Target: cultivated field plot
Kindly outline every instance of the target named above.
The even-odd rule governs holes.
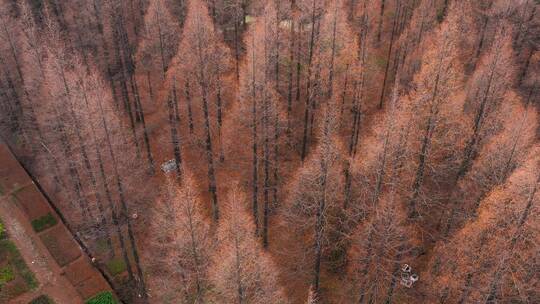
[[[0,221],[0,303],[9,300],[37,287],[38,283],[34,275],[30,270],[21,256],[16,246],[9,238],[9,236],[2,223]]]

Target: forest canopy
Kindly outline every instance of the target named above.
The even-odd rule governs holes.
[[[539,122],[540,39],[540,2],[536,0],[211,0],[0,0],[0,143],[6,144],[40,187],[93,259],[93,264],[106,278],[119,301],[126,303],[540,303],[540,126]]]

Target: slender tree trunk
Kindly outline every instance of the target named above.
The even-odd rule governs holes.
[[[366,257],[370,257],[372,252],[372,250],[373,228],[371,228],[368,233],[367,242]],[[369,268],[371,264],[371,260],[370,258],[363,268],[361,272],[361,277],[366,277],[369,271]],[[361,284],[360,289],[360,295],[358,303],[361,304],[364,302],[364,298],[366,294],[367,293],[363,290],[365,284]]]
[[[315,122],[314,124],[315,118],[316,110],[318,106],[318,98],[312,98],[310,103],[311,105],[310,117],[308,125],[309,126],[308,139],[309,141],[309,138],[313,138],[313,133]],[[321,64],[317,64],[317,71],[315,75],[315,79],[317,80],[317,84],[316,86],[318,87],[317,91],[313,91],[311,95],[318,97],[323,93],[321,92],[320,92],[322,87],[322,83],[320,75],[321,73]],[[315,88],[315,85],[311,87]],[[317,92],[317,94],[314,93]]]
[[[298,26],[298,35],[294,35],[296,36],[297,45],[296,52],[296,94],[295,99],[297,104],[298,103],[300,102],[301,92],[301,84],[300,80],[301,76],[301,41],[302,37],[301,33],[303,32],[303,26],[299,21]]]
[[[493,82],[493,80],[496,70],[498,58],[498,54],[491,68],[490,74],[487,86],[474,122],[473,133],[467,144],[465,148],[464,155],[463,159],[459,168],[456,178],[457,181],[464,176],[469,169],[472,161],[475,156],[477,148],[477,145],[480,139],[480,131],[482,128],[487,109],[488,103],[490,103],[490,93]]]
[[[273,149],[274,147],[273,156],[273,200],[274,206],[277,206],[278,200],[278,187],[279,181],[278,176],[279,176],[278,172],[279,168],[279,131],[279,115],[277,109],[275,109],[274,118],[274,136]]]
[[[523,67],[520,72],[519,77],[518,83],[521,84],[522,84],[524,79],[528,72],[532,57],[535,52],[535,50],[532,46],[529,51],[529,56],[528,54],[527,59]]]
[[[330,64],[328,82],[328,91],[327,98],[330,98],[332,96],[333,90],[334,67],[334,63],[336,54],[336,43],[337,21],[337,16],[338,4],[333,4],[335,5],[333,22],[332,37],[331,57]]]
[[[304,122],[302,144],[301,160],[303,161],[305,158],[307,153],[308,137],[309,119],[310,113],[310,108],[312,100],[311,75],[312,77],[312,63],[314,51],[315,41],[315,28],[316,6],[316,0],[312,0],[311,28],[309,47],[308,68],[306,96],[306,101],[304,117]]]
[[[277,7],[276,14],[276,23],[275,27],[276,33],[275,41],[276,41],[275,72],[275,85],[277,92],[281,92],[280,89],[280,46],[281,48],[280,39],[280,22],[281,6],[279,1],[276,2]]]
[[[324,226],[325,218],[324,214],[326,206],[326,187],[328,171],[327,165],[325,160],[321,160],[321,187],[322,193],[320,198],[316,216],[315,239],[315,250],[314,271],[314,275],[312,284],[315,293],[319,294],[320,282],[320,273],[322,257],[322,248],[323,230]]]
[[[381,40],[382,28],[384,14],[385,6],[385,0],[381,0],[381,4],[379,16],[379,20],[377,30],[377,42],[378,44]]]
[[[150,71],[147,71],[146,75],[147,77],[147,83],[149,91],[150,101],[155,104],[154,97],[153,89],[151,81]]]
[[[268,128],[269,122],[268,115],[269,109],[269,101],[265,93],[264,103],[263,107],[264,111],[262,119],[263,119],[263,124],[262,128],[264,141],[263,152],[264,174],[264,187],[263,192],[264,196],[263,231],[263,244],[264,248],[268,248],[268,227],[269,205],[270,178],[269,174],[270,166],[270,153]]]
[[[95,196],[99,214],[98,219],[96,223],[98,228],[102,228],[100,226],[104,229],[106,240],[110,250],[112,250],[112,243],[110,235],[106,226],[106,217],[105,217],[103,204],[100,193],[98,190],[96,178],[94,174],[87,151],[86,146],[86,139],[82,138],[81,131],[82,127],[79,119],[76,114],[74,110],[74,106],[71,101],[67,101],[65,106],[69,109],[69,113],[72,121],[75,127],[75,132],[81,152],[84,166],[86,173],[90,179],[92,187]],[[67,97],[71,100],[71,93],[68,86],[65,76],[64,72],[63,67],[61,73],[64,85],[65,92]],[[83,91],[83,96],[86,100],[86,93],[87,92]]]
[[[446,54],[441,54],[439,57],[438,68],[434,83],[434,87],[431,99],[430,113],[424,133],[421,150],[419,156],[419,161],[412,188],[412,196],[409,202],[409,217],[416,217],[417,213],[416,205],[416,201],[418,197],[421,186],[423,185],[424,173],[429,146],[431,145],[431,141],[436,122],[437,116],[439,111],[438,106],[438,94],[442,65],[442,61]]]
[[[345,194],[344,198],[343,209],[348,209],[349,201],[350,203],[351,191],[352,178],[351,173],[351,162],[352,161],[348,160],[347,161],[345,172]]]
[[[131,103],[129,99],[129,96],[126,81],[127,83],[126,75],[125,66],[123,62],[122,57],[120,53],[120,47],[117,42],[115,49],[117,60],[120,65],[121,74],[121,91],[124,104],[124,109],[129,118],[129,122],[132,133],[134,140],[135,145],[138,159],[140,156],[140,148],[138,143],[138,139],[135,125],[135,121],[133,116],[133,112],[131,108]],[[114,30],[118,39],[119,37],[118,30]]]
[[[242,271],[241,262],[240,260],[242,255],[239,243],[238,237],[239,236],[235,235],[235,268],[235,276],[237,288],[237,292],[238,304],[243,304],[244,300],[244,288],[242,282]],[[237,233],[239,232],[234,232]]]
[[[252,163],[252,177],[253,181],[252,190],[252,210],[254,218],[255,228],[255,234],[259,236],[259,228],[258,185],[258,139],[257,122],[258,124],[257,109],[256,83],[255,74],[256,72],[255,67],[255,63],[256,59],[255,55],[255,46],[254,37],[252,37],[252,78],[251,82],[252,98]]]
[[[10,131],[15,134],[17,131],[22,130],[20,119],[24,114],[21,103],[14,84],[11,78],[8,73],[4,69],[4,74],[7,80],[7,87],[9,88],[2,87],[0,91],[6,103],[6,105],[9,110],[6,109],[6,111],[10,112],[10,118],[13,122],[12,125],[10,121]],[[11,93],[9,97],[7,92]],[[9,101],[13,100],[13,104]]]
[[[387,130],[384,141],[382,155],[382,159],[379,167],[377,171],[376,184],[375,190],[373,194],[373,203],[377,205],[379,198],[382,188],[385,172],[386,163],[388,152],[389,139],[390,135],[390,130]]]
[[[221,77],[219,69],[216,71],[218,80],[217,81],[217,94],[216,98],[217,118],[218,127],[219,147],[219,158],[222,163],[225,160],[223,148],[222,133],[222,105],[221,84]]]
[[[196,49],[198,60],[198,80],[201,91],[203,114],[204,118],[206,143],[206,152],[208,169],[209,189],[210,195],[211,193],[213,219],[217,222],[219,218],[219,209],[217,191],[217,185],[215,173],[213,152],[208,103],[208,89],[209,81],[203,66],[205,62],[203,54],[205,46],[203,44],[201,37],[200,19],[197,19],[197,51]]]
[[[61,115],[59,110],[56,108],[54,109],[56,116],[55,118],[56,122],[56,126],[59,131],[60,143],[64,156],[67,160],[69,176],[72,181],[78,203],[83,217],[83,221],[87,223],[91,221],[92,217],[86,198],[84,196],[80,175],[76,167],[75,161],[72,159],[73,151],[71,144],[68,137],[64,122]]]
[[[382,108],[384,104],[384,100],[386,88],[386,84],[388,79],[388,74],[390,63],[390,58],[392,53],[397,25],[397,21],[399,14],[401,6],[400,1],[398,0],[396,6],[397,4],[396,11],[396,16],[394,16],[393,24],[391,33],[390,42],[386,59],[385,70],[384,74],[383,81],[379,103],[379,109],[383,109]]]
[[[143,138],[147,156],[148,164],[148,170],[151,175],[153,175],[155,171],[154,170],[154,162],[151,150],[150,142],[146,125],[145,119],[144,112],[140,98],[137,82],[135,77],[131,73],[130,77],[130,81],[133,94],[134,92],[134,97],[136,105],[136,108],[138,112],[138,116],[142,125],[143,133]]]
[[[396,283],[397,285],[397,280],[396,275],[393,275],[392,278],[390,286],[388,290],[387,296],[385,302],[385,304],[391,304],[395,287]],[[399,263],[395,263],[395,265],[393,273],[395,274],[398,272],[400,267]],[[399,261],[401,258],[401,249],[396,256],[396,261]]]
[[[188,119],[190,134],[193,134],[194,132],[194,125],[192,109],[192,101],[190,89],[189,80],[187,80],[185,84],[185,96],[187,105],[188,115]]]
[[[138,274],[139,285],[138,287],[141,293],[140,295],[146,304],[147,298],[146,287],[144,279],[144,275],[140,263],[137,247],[126,201],[123,186],[123,182],[118,170],[116,158],[112,145],[109,130],[104,115],[102,106],[100,101],[98,101],[102,118],[102,122],[106,137],[107,144],[112,163],[112,165],[116,179],[116,184],[120,200],[121,210],[121,220],[125,220],[127,223],[128,229],[128,234],[133,255]],[[128,275],[130,276],[130,280],[133,281],[134,276],[130,266],[128,267]],[[123,258],[127,259],[127,255]]]
[[[89,61],[88,63],[88,58],[87,54],[85,50],[86,46],[84,45],[82,40],[81,33],[82,29],[78,29],[76,34],[77,42],[81,51],[79,52],[82,54],[83,58],[83,63],[86,68],[86,71],[89,72],[90,70]]]
[[[481,52],[483,48],[484,40],[485,42],[485,37],[487,26],[489,22],[490,18],[489,16],[484,16],[483,18],[484,20],[481,31],[480,38],[477,49],[476,48],[475,58],[475,62],[477,62]]]
[[[216,179],[215,175],[213,154],[212,143],[211,139],[210,126],[206,88],[203,88],[202,98],[203,104],[203,111],[205,124],[206,142],[206,151],[208,166],[209,189],[212,199],[213,218],[216,222],[219,218],[219,212],[217,192]]]
[[[239,58],[240,54],[239,47],[239,26],[237,18],[237,12],[235,12],[234,21],[234,42],[235,50],[234,48],[235,54],[235,68],[236,78],[238,82],[239,80]]]
[[[288,81],[288,85],[287,108],[287,135],[290,136],[291,134],[291,123],[292,107],[292,103],[293,73],[294,51],[295,31],[294,29],[295,25],[293,16],[291,16],[291,29],[290,33],[289,56],[289,60]],[[293,11],[292,4],[291,6],[291,12]]]
[[[23,82],[23,77],[21,65],[18,58],[16,50],[16,48],[10,34],[4,19],[0,15],[0,21],[2,24],[2,28],[8,41],[8,43],[10,47],[10,51],[15,63],[17,72],[21,81],[22,84]]]
[[[101,17],[101,13],[99,9],[101,5],[98,0],[94,0],[93,5],[94,11],[93,9],[94,16],[98,25],[98,29],[99,35],[101,39],[101,44],[103,48],[103,55],[107,72],[106,77],[109,83],[110,88],[114,103],[117,108],[119,107],[119,103],[117,98],[116,93],[111,67],[109,63],[110,59],[107,40],[105,38],[103,27],[103,22]]]
[[[349,150],[349,154],[353,157],[356,155],[359,138],[362,110],[361,105],[360,98],[358,98],[353,106],[354,119],[353,120],[353,133],[351,134],[351,138]],[[361,84],[360,92],[358,92],[358,94],[362,94],[363,89]]]
[[[166,65],[164,51],[163,39],[161,21],[159,9],[156,12],[156,19],[158,27],[158,32],[159,44],[161,61],[162,69],[162,75],[163,79],[165,79],[167,67]]]
[[[171,134],[171,142],[173,146],[173,151],[175,160],[177,165],[176,169],[177,173],[177,178],[181,179],[183,174],[182,170],[183,164],[182,166],[182,161],[180,145],[180,140],[177,128],[178,122],[176,112],[177,114],[176,107],[177,101],[176,86],[173,80],[172,96],[168,97],[168,108],[169,122]]]
[[[349,73],[349,64],[347,64],[346,67],[344,83],[342,92],[341,97],[340,116],[342,119],[344,111],[345,107],[347,94]]]
[[[191,254],[193,261],[192,263],[195,267],[195,280],[197,292],[197,299],[202,298],[202,284],[200,276],[201,261],[198,252],[198,247],[196,238],[195,233],[195,229],[193,221],[193,215],[191,207],[184,207],[188,209],[188,214],[189,218],[188,225],[189,223],[190,241],[190,246]]]
[[[420,188],[423,185],[424,173],[429,146],[431,142],[432,133],[435,116],[434,118],[433,112],[429,118],[427,123],[422,142],[421,150],[419,156],[419,163],[416,171],[415,178],[412,188],[412,196],[409,202],[409,217],[416,217],[417,213],[416,202],[419,194]]]
[[[105,197],[112,215],[112,224],[117,228],[117,232],[120,232],[116,215],[105,173],[101,152],[98,145],[96,133],[92,118],[88,117],[90,124],[91,138],[96,154],[99,167],[100,176],[102,181],[105,192]],[[114,258],[115,252],[109,230],[105,207],[103,205],[100,192],[97,186],[97,181],[92,171],[91,174],[92,183],[95,190],[96,199],[101,217],[101,224],[105,233],[106,240],[110,255],[109,258]],[[87,113],[89,110],[89,105],[85,87],[83,89],[83,95],[85,102]],[[130,260],[125,260],[127,266]],[[119,239],[122,238],[121,233],[119,233]],[[86,164],[88,170],[90,164]]]

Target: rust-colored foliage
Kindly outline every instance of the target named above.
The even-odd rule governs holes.
[[[0,0],[0,137],[43,190],[123,303],[522,303],[539,303],[538,261],[539,83],[540,4],[535,0],[268,0],[114,0],[24,1]],[[404,263],[412,267],[412,272],[402,270]]]

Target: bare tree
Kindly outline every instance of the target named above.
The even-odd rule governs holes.
[[[254,230],[252,218],[244,211],[245,199],[236,189],[232,189],[228,199],[223,218],[219,225],[218,234],[219,247],[213,263],[211,278],[215,287],[213,296],[218,301],[225,301],[229,303],[288,303],[277,280],[275,267],[272,261],[265,251],[261,248],[252,232]]]

